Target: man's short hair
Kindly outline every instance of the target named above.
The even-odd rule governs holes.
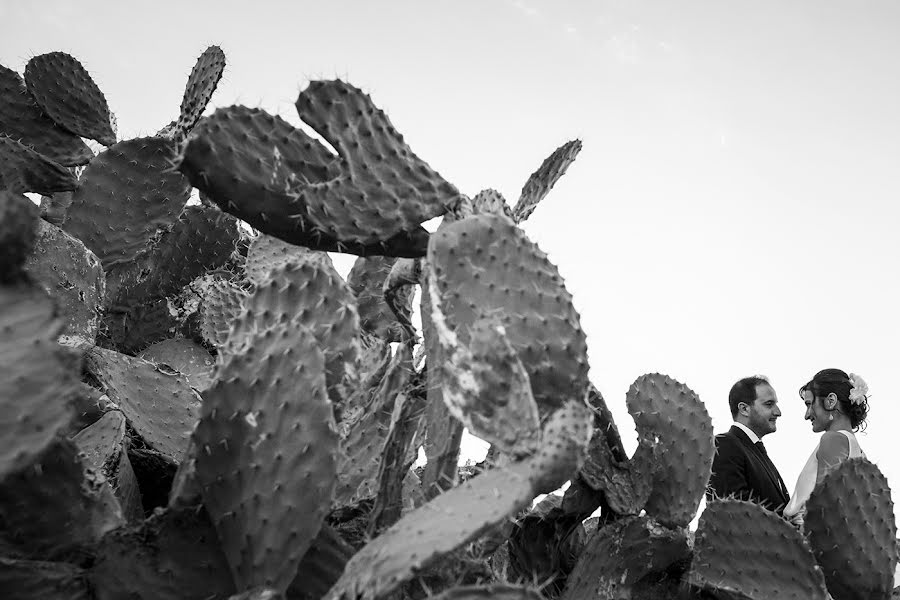
[[[732,387],[729,394],[729,405],[733,419],[737,417],[738,411],[738,405],[741,403],[752,405],[757,398],[757,386],[762,384],[770,385],[768,378],[762,375],[756,375],[744,378],[735,383]]]

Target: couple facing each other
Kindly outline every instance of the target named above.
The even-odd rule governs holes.
[[[776,420],[781,414],[774,389],[764,377],[748,377],[735,383],[729,394],[729,403],[734,423],[729,431],[715,436],[716,450],[707,495],[707,499],[730,497],[753,501],[783,516],[802,529],[806,503],[816,485],[829,470],[848,458],[864,456],[854,433],[865,423],[868,410],[867,386],[859,376],[836,369],[826,369],[818,373],[798,391],[806,406],[805,419],[811,421],[813,431],[823,435],[800,474],[792,495],[787,489],[778,471],[768,456],[760,438],[776,430]]]

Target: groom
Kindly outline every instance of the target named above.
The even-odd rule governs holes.
[[[765,377],[755,376],[742,379],[734,384],[729,394],[729,404],[734,422],[729,431],[715,436],[716,452],[712,467],[712,474],[707,491],[707,499],[731,497],[753,501],[780,515],[789,499],[788,492],[780,475],[770,459],[760,438],[776,430],[776,419],[781,416],[774,390]]]

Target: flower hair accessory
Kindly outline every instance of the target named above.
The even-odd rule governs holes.
[[[852,385],[849,395],[849,400],[851,404],[858,405],[862,404],[867,398],[868,390],[868,386],[861,376],[851,373],[849,376],[849,381]]]

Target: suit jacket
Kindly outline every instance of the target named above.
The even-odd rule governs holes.
[[[716,451],[712,467],[712,473],[706,495],[708,500],[713,498],[734,497],[755,502],[780,515],[789,499],[787,489],[779,473],[767,455],[750,440],[746,433],[736,426],[732,426],[730,430],[715,437]]]

